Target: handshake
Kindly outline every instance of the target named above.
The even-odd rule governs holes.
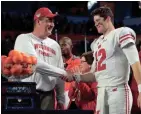
[[[76,66],[70,69],[66,70],[66,76],[61,76],[60,78],[65,81],[68,82],[76,81],[79,82],[80,80],[80,75],[82,75],[82,71],[80,67],[78,66]]]

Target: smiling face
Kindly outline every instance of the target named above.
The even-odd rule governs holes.
[[[52,34],[52,31],[54,27],[54,19],[52,18],[43,17],[43,18],[37,20],[36,25],[38,27],[39,33],[43,36],[48,36]]]
[[[95,15],[94,18],[95,27],[97,28],[98,33],[103,33],[101,34],[105,33],[108,28],[108,16],[107,19],[103,19],[105,18],[98,16],[100,15]]]
[[[98,8],[97,8],[93,10],[91,14],[93,17],[94,22],[97,29],[98,33],[103,33],[101,34],[107,33],[105,32],[113,26],[112,24],[114,20],[112,11],[109,7],[103,6]]]

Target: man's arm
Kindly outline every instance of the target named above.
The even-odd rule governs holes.
[[[119,45],[120,43],[120,47],[123,51],[123,52],[126,56],[130,65],[131,65],[135,78],[138,84],[141,84],[141,69],[139,57],[137,49],[135,43],[136,38],[136,34],[131,28],[125,27],[124,27],[120,33],[118,41]]]
[[[64,70],[53,66],[43,61],[38,57],[34,48],[34,44],[33,44],[32,40],[23,34],[22,34],[18,36],[15,43],[14,49],[20,51],[29,55],[31,55],[37,57],[37,66],[36,71],[42,73],[40,74],[44,74],[51,75],[57,77],[64,75],[65,77],[67,74],[68,73]]]
[[[139,96],[138,97],[137,104],[138,102],[138,108],[139,106],[141,110],[141,65],[139,61],[139,57],[135,44],[130,44],[128,45],[127,46],[123,48],[123,52],[124,52],[132,68],[135,79],[138,85]]]
[[[65,100],[64,89],[64,82],[65,81],[61,80],[61,78],[57,78],[56,90],[56,94],[58,95],[56,95],[58,103],[56,104],[61,106],[56,106],[60,109],[64,109]],[[59,68],[64,69],[64,67],[62,55],[61,50],[58,44],[58,66]]]
[[[136,38],[136,34],[131,28],[125,27],[124,27],[120,33],[119,35],[118,44],[123,51],[123,52],[126,56],[130,65],[131,65],[135,79],[138,85],[138,87],[139,95],[137,100],[138,106],[141,110],[141,68],[139,60],[139,56],[136,48],[135,42]]]
[[[141,84],[141,63],[139,61],[131,65],[134,75],[136,81],[138,85]]]
[[[127,45],[127,46],[123,48],[123,51],[127,58],[130,65],[131,65],[135,79],[137,83],[137,84],[141,84],[141,65],[139,59],[139,57],[135,44],[131,44]]]
[[[73,73],[71,72],[70,74],[68,71],[68,76],[61,76],[61,79],[67,82],[73,82],[71,81],[82,82],[96,82],[96,80],[94,74],[92,72],[84,73],[86,74],[81,74],[77,73],[77,71]]]
[[[87,72],[89,73],[81,74],[77,74],[74,76],[74,80],[78,82],[95,82],[96,80],[94,74],[91,72]]]

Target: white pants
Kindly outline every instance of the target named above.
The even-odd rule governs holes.
[[[124,85],[109,87],[102,87],[98,88],[97,104],[96,109],[96,114],[129,114],[131,113],[132,103],[133,101],[131,91],[129,86],[127,85],[129,84],[124,84]]]

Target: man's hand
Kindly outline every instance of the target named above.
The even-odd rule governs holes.
[[[57,110],[64,110],[65,108],[63,104],[61,103],[57,103]]]
[[[137,103],[139,108],[141,109],[141,91],[138,96]]]
[[[75,66],[72,70],[72,71],[74,74],[75,75],[81,75],[82,73],[81,68],[79,66]]]
[[[67,76],[61,76],[61,79],[67,82],[70,82],[75,81],[74,75],[77,75],[75,76],[80,75],[82,74],[81,70],[79,66],[74,66],[76,67],[71,68],[73,69],[67,70]]]
[[[63,80],[67,82],[71,82],[75,80],[74,79],[73,76],[61,76],[60,78]]]
[[[74,75],[71,71],[67,70],[67,76],[61,76],[61,79],[67,82],[71,82],[74,81],[73,75]]]

